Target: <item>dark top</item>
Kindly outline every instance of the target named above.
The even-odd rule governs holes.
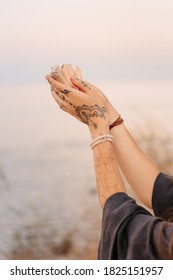
[[[106,260],[110,259],[125,260],[146,260],[169,259],[169,244],[171,237],[173,234],[173,223],[169,222],[166,222],[166,216],[171,209],[173,210],[173,177],[160,173],[156,179],[153,190],[152,199],[152,204],[155,217],[144,208],[136,204],[135,200],[130,197],[126,194],[122,192],[112,195],[106,202],[103,211],[102,230],[98,255],[98,259]],[[173,248],[173,241],[172,246]]]

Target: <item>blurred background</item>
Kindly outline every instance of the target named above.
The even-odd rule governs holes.
[[[49,86],[43,77],[50,71],[50,67],[57,64],[70,63],[74,66],[79,65],[82,70],[84,79],[96,84],[108,97],[123,117],[127,126],[135,138],[143,148],[159,165],[163,171],[173,174],[173,127],[172,123],[173,117],[173,2],[169,0],[64,0],[32,0],[28,1],[18,0],[1,1],[0,17],[0,153],[0,259],[96,259],[101,225],[101,216],[102,212],[97,199],[92,153],[89,146],[90,138],[87,127],[61,111],[52,98],[50,93]]]

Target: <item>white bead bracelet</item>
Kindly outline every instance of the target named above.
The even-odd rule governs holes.
[[[97,145],[103,142],[110,141],[108,142],[113,142],[113,136],[109,134],[105,134],[107,135],[101,135],[93,139],[91,144],[90,145],[90,146],[92,149]]]

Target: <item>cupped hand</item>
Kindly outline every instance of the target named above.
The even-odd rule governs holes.
[[[94,91],[94,87],[91,88],[90,85],[74,76],[70,77],[70,80],[74,87],[59,82],[49,75],[47,75],[46,78],[50,84],[52,90],[52,94],[55,100],[62,109],[89,126],[90,130],[97,130],[101,131],[103,127],[104,128],[108,128],[108,122],[105,105],[103,99],[98,95]],[[80,87],[80,90],[76,89]]]
[[[76,68],[72,69],[74,68],[70,65],[72,64],[63,64],[63,65],[60,69],[64,77],[68,82],[68,84],[70,83],[73,87],[85,93],[87,89],[86,84],[91,89],[95,96],[98,96],[102,100],[107,113],[107,116],[110,124],[116,120],[119,115],[104,93],[98,88],[92,84],[84,81],[81,84],[80,80],[82,80],[82,73],[78,65]],[[70,78],[74,75],[77,79],[75,81]]]
[[[77,78],[82,80],[82,74],[80,69],[79,66],[76,66],[73,70],[73,66],[72,68],[71,64],[64,64],[61,66],[58,65],[51,67],[51,71],[50,73],[51,77],[52,77],[58,81],[69,86],[76,88],[71,81],[71,76],[75,76]]]

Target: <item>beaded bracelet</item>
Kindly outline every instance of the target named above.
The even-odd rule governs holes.
[[[120,114],[119,116],[109,127],[110,130],[114,127],[123,123],[124,121],[122,117],[121,116]]]
[[[107,135],[102,135],[97,137],[93,139],[92,143],[90,145],[93,150],[95,146],[101,143],[106,141],[113,142],[113,136],[109,134],[105,134]]]

